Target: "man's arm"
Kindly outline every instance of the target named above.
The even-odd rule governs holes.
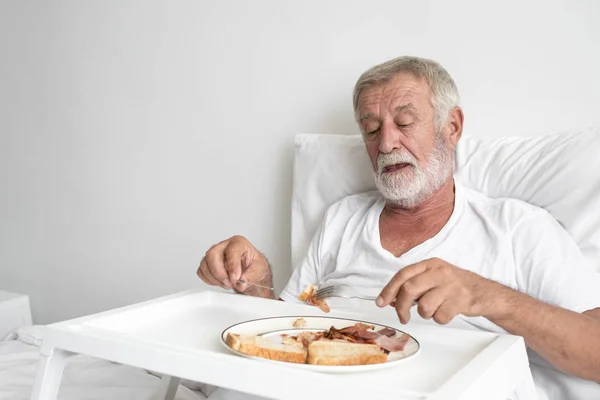
[[[600,321],[600,308],[597,308],[583,312],[583,314],[596,320]]]
[[[600,308],[589,310],[581,314],[545,303],[497,283],[499,287],[495,303],[483,316],[500,326],[512,334],[522,336],[528,346],[558,368],[566,372],[584,379],[600,382]]]
[[[430,259],[401,269],[382,291],[377,302],[377,306],[384,307],[395,301],[395,308],[402,323],[407,323],[410,318],[410,310],[414,301],[418,300],[418,312],[424,319],[432,318],[441,325],[447,323],[459,314],[485,317],[512,334],[522,336],[527,345],[557,368],[581,378],[600,382],[600,308],[579,313],[548,304],[494,281],[489,280],[469,271],[459,268],[440,259]]]

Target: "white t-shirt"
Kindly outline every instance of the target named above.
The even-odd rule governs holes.
[[[438,234],[397,258],[381,246],[379,230],[379,217],[386,203],[378,191],[349,196],[330,207],[321,226],[313,238],[304,261],[295,269],[287,285],[280,296],[283,300],[297,302],[299,295],[309,283],[324,286],[346,283],[365,295],[377,295],[400,269],[426,259],[438,257],[452,264],[508,286],[548,303],[578,312],[600,307],[600,276],[587,262],[570,236],[550,214],[544,210],[515,199],[491,199],[478,192],[455,184],[455,206],[450,219]],[[572,377],[555,370],[531,351],[532,371],[541,400],[552,399],[581,399],[600,398],[600,385]],[[482,317],[471,318],[459,316],[463,320],[481,329],[504,333],[503,329]]]

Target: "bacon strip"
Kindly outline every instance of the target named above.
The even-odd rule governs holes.
[[[364,331],[373,330],[375,326],[361,323],[355,323],[357,324],[347,327],[346,327],[340,330],[340,332],[347,333],[354,335],[355,335],[360,331]]]
[[[373,331],[374,326],[360,323],[340,329],[331,326],[329,330],[320,332],[303,332],[296,336],[290,337],[302,343],[305,348],[313,341],[320,340],[341,340],[352,343],[376,344],[386,351],[391,352],[403,350],[409,339],[409,335],[405,334],[396,338],[396,331],[390,328],[383,328],[378,331]]]
[[[365,330],[358,330],[355,335],[361,338],[366,339],[375,339],[381,335],[378,332]]]
[[[393,329],[385,327],[376,332],[382,335],[389,337],[392,337],[396,335],[396,331]]]
[[[368,338],[363,338],[357,335],[346,332],[339,330],[332,326],[326,334],[325,338],[329,339],[334,340],[334,339],[347,341],[353,343],[362,343],[375,344],[374,339]]]
[[[405,334],[399,337],[391,337],[380,335],[375,341],[380,347],[391,352],[398,351],[402,351],[407,343],[409,339],[409,335]]]

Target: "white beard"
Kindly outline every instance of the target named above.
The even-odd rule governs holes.
[[[405,150],[388,154],[379,154],[377,161],[377,171],[373,171],[376,187],[388,202],[407,209],[416,207],[438,190],[451,174],[453,170],[453,158],[442,136],[436,134],[434,147],[429,157],[428,165],[423,169],[411,153]],[[410,164],[399,171],[384,174],[383,170],[386,166],[403,163]]]

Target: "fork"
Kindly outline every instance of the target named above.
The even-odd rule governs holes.
[[[331,286],[328,286],[317,290],[316,295],[316,299],[322,299],[331,297],[354,298],[372,301],[375,301],[377,297],[357,295],[352,288],[346,285],[335,285]]]
[[[316,299],[323,299],[333,297],[350,298],[354,298],[372,301],[376,301],[377,297],[369,296],[361,296],[356,294],[350,286],[344,285],[334,285],[332,286],[328,286],[317,290],[316,295]],[[413,306],[417,305],[418,299],[413,302]],[[395,304],[392,301],[391,305]]]

